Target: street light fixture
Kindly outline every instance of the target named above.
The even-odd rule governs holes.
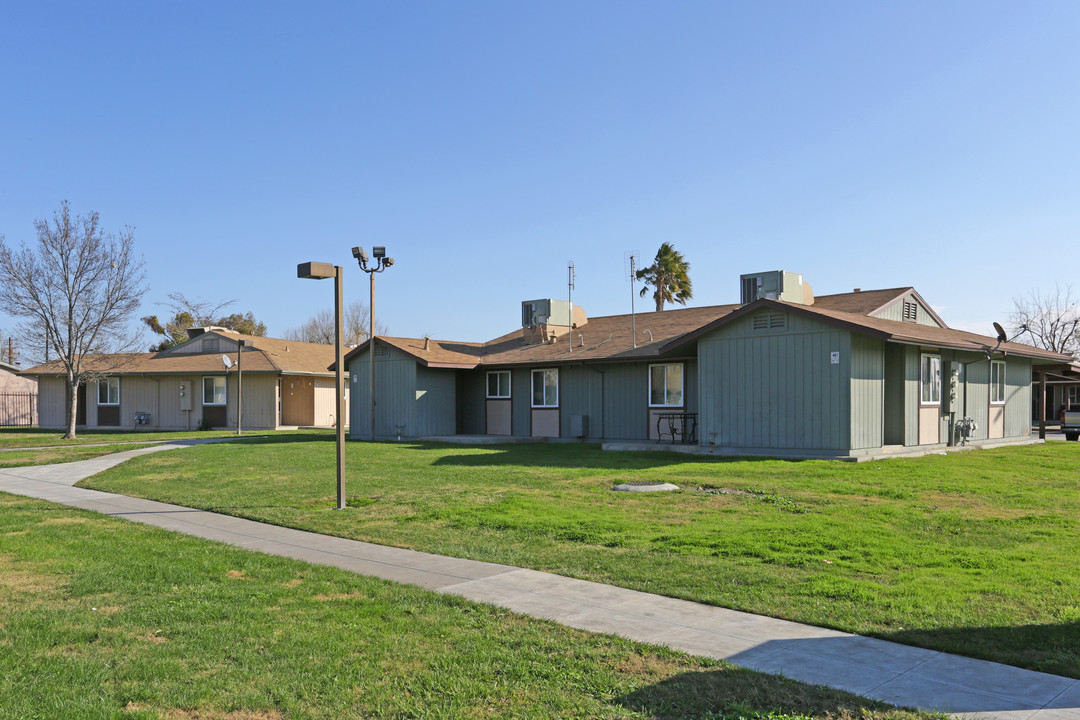
[[[353,247],[352,252],[353,257],[357,259],[361,269],[369,275],[370,284],[368,357],[369,361],[369,390],[370,412],[369,436],[371,441],[375,440],[375,367],[374,300],[374,274],[383,271],[394,264],[394,259],[386,256],[386,246],[372,246],[372,252],[375,262],[371,267],[368,266],[369,258],[363,247]]]
[[[345,412],[344,389],[343,313],[342,288],[342,267],[320,262],[306,262],[297,265],[297,277],[303,279],[322,279],[333,278],[335,282],[335,341],[336,371],[336,403],[337,409],[335,414],[336,428],[337,478],[337,509],[341,510],[346,508],[346,500],[344,474],[344,416]]]

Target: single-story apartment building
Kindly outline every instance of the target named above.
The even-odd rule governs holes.
[[[189,328],[187,341],[161,352],[87,356],[83,364],[93,379],[78,388],[77,426],[89,429],[125,429],[183,430],[236,427],[238,370],[242,370],[243,400],[242,428],[249,429],[273,429],[296,426],[333,426],[335,422],[335,376],[328,368],[334,361],[334,346],[247,335],[218,327]],[[22,371],[22,375],[37,378],[39,389],[40,426],[62,428],[66,425],[66,378],[62,362],[56,360]]]
[[[736,304],[589,318],[581,308],[552,299],[522,302],[522,328],[483,343],[397,337],[375,338],[376,437],[484,435],[624,441],[686,440],[720,453],[848,457],[968,443],[1023,441],[1030,439],[1033,367],[1068,361],[1065,356],[1006,340],[951,329],[912,287],[842,293],[817,297],[798,273],[775,271],[741,276],[741,302]],[[372,343],[363,343],[345,356],[353,399],[350,434],[357,438],[369,437],[368,361]]]

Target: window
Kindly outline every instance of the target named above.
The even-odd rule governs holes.
[[[649,366],[649,407],[683,407],[683,363],[659,364]]]
[[[903,311],[902,320],[908,322],[917,322],[918,315],[917,308],[917,303],[905,300],[903,303]]]
[[[101,379],[97,382],[98,392],[98,405],[107,405],[112,406],[119,405],[120,401],[119,396],[119,378],[115,377]]]
[[[547,407],[558,407],[558,369],[553,367],[548,369],[532,370],[532,407],[536,408]]]
[[[1005,404],[1005,361],[991,361],[991,368],[990,397],[990,402],[994,404]]]
[[[208,376],[203,378],[203,405],[226,405],[226,378],[222,376]]]
[[[921,405],[935,405],[941,403],[941,360],[940,356],[921,355]]]
[[[220,345],[219,338],[215,337],[202,339],[202,352],[218,352],[220,349]]]
[[[491,371],[487,373],[487,398],[511,398],[511,373],[508,371]]]
[[[1080,386],[1072,386],[1068,388],[1067,398],[1069,406],[1080,405]]]

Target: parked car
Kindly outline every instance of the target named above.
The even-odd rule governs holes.
[[[1063,412],[1061,428],[1064,433],[1067,441],[1076,441],[1080,440],[1080,405],[1071,405]]]

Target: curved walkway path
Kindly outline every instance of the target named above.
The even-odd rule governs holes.
[[[1080,720],[1080,681],[796,623],[514,567],[434,555],[310,533],[184,507],[73,487],[77,481],[140,455],[210,442],[194,440],[137,449],[77,462],[0,470],[0,491],[46,500],[262,552],[339,568],[456,595],[590,631],[617,634],[635,640],[672,647],[693,654],[728,660],[741,666],[837,688],[896,704],[982,717],[1015,720]]]

